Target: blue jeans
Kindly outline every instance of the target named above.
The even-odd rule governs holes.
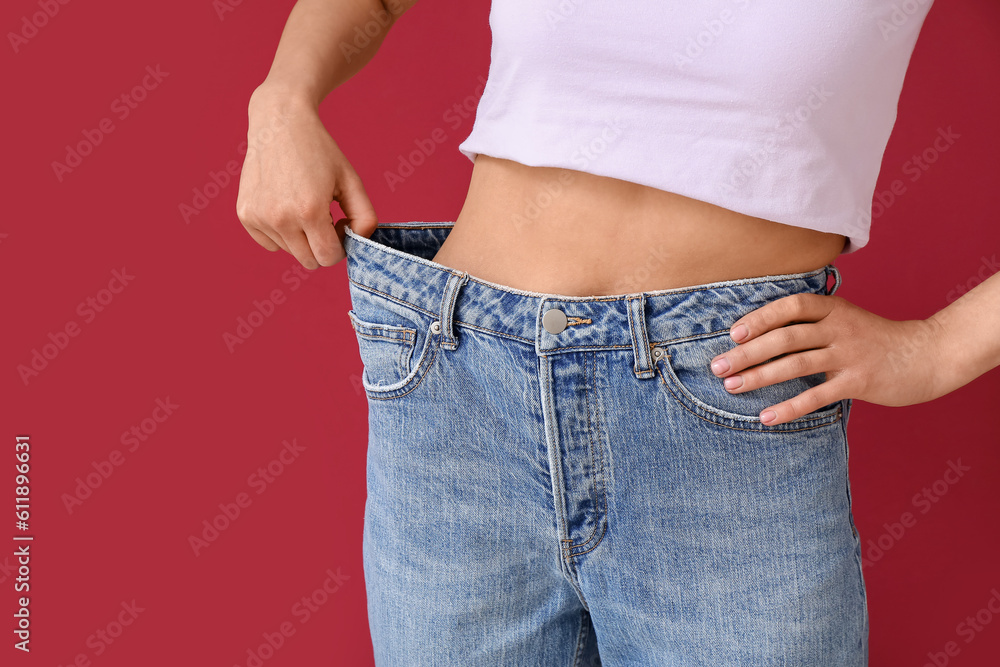
[[[800,292],[833,293],[841,276],[832,264],[813,271],[622,295],[582,297],[537,293],[492,283],[431,261],[454,224],[411,222],[379,226],[369,240],[349,230],[344,243],[352,309],[347,313],[357,335],[368,407],[369,432],[363,554],[370,630],[377,665],[504,666],[866,666],[868,617],[859,541],[851,513],[846,426],[852,400],[837,401],[791,422],[768,427],[758,419],[760,411],[826,380],[822,372],[732,396],[709,368],[711,357],[735,347],[727,332],[737,318],[775,299]]]

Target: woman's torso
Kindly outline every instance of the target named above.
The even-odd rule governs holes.
[[[811,271],[832,262],[844,248],[845,236],[777,223],[644,185],[569,169],[530,166],[481,154],[476,159],[466,200],[453,228],[433,261],[488,281],[529,291],[575,296],[610,295],[683,287],[726,280]]]

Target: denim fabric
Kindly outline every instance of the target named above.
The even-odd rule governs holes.
[[[735,319],[775,299],[800,292],[833,293],[841,282],[836,268],[621,295],[579,297],[531,292],[492,283],[431,261],[452,228],[453,222],[380,224],[369,240],[348,230],[344,243],[352,309],[347,314],[357,335],[369,421],[363,557],[374,658],[380,667],[403,665],[478,666],[866,666],[869,621],[859,545],[851,511],[846,426],[852,400],[837,401],[791,422],[768,427],[758,419],[760,411],[824,381],[822,372],[732,396],[708,367],[712,356],[735,347],[727,333]],[[552,333],[543,324],[553,320],[565,327]]]

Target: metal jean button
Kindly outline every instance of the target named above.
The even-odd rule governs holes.
[[[557,334],[563,331],[567,325],[567,318],[564,312],[559,309],[550,309],[543,314],[542,323],[546,331],[552,334]]]

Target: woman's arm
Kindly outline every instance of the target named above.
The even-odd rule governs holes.
[[[370,236],[378,226],[377,216],[357,173],[324,126],[318,114],[318,105],[333,89],[349,79],[371,60],[396,19],[417,0],[299,0],[290,12],[267,77],[252,93],[248,107],[247,153],[241,170],[236,215],[254,240],[269,251],[285,250],[309,270],[336,264],[345,257],[343,245],[345,223],[361,236]],[[334,222],[329,208],[336,200],[346,217]]]
[[[910,363],[933,363],[940,366],[943,395],[967,384],[1000,364],[1000,273],[994,273],[990,277],[955,301],[929,318],[939,331],[939,339],[930,341],[931,355],[921,359],[920,345],[916,346],[914,354],[910,356]]]
[[[370,61],[380,47],[388,31],[398,18],[418,0],[298,0],[290,12],[267,77],[251,98],[251,104],[264,98],[271,103],[308,103],[316,107],[333,89],[347,81]]]

